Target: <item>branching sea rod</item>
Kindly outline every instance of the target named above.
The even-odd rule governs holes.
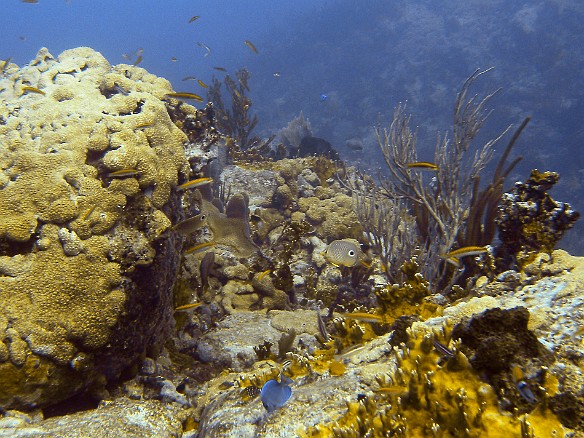
[[[447,291],[455,284],[460,284],[470,275],[466,265],[450,266],[456,263],[446,263],[444,255],[454,249],[469,246],[483,246],[491,243],[494,236],[494,219],[497,204],[501,196],[505,178],[521,158],[517,158],[505,167],[506,160],[518,136],[529,120],[524,121],[501,156],[492,181],[483,191],[479,191],[480,176],[493,156],[493,147],[512,127],[505,128],[502,133],[471,152],[473,142],[489,115],[487,104],[498,90],[481,98],[476,95],[469,95],[470,88],[477,79],[491,69],[475,71],[464,83],[455,101],[452,140],[446,135],[438,136],[433,163],[419,161],[417,155],[417,138],[410,126],[411,116],[407,114],[405,105],[398,105],[388,128],[376,127],[377,140],[388,170],[388,175],[382,175],[378,185],[358,172],[349,178],[357,212],[367,234],[369,242],[380,256],[388,277],[392,281],[400,281],[400,266],[415,256],[420,267],[421,273],[430,283],[433,291]]]

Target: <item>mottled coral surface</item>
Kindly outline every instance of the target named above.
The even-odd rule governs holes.
[[[183,146],[186,136],[172,123],[162,98],[172,90],[168,82],[136,67],[125,65],[111,66],[102,55],[86,47],[65,51],[56,59],[44,48],[28,66],[8,65],[0,84],[0,312],[0,407],[31,407],[53,403],[101,381],[116,377],[140,355],[160,342],[170,323],[172,275],[178,256],[169,250],[174,243],[164,232],[170,227],[171,205],[176,196],[171,189],[187,178],[188,169]],[[114,172],[130,168],[134,174],[117,176]]]

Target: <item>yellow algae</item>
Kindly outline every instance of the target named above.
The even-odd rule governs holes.
[[[439,365],[440,354],[430,346],[434,335],[410,332],[410,342],[401,349],[395,349],[397,370],[375,377],[379,386],[372,395],[359,402],[348,402],[346,412],[342,417],[333,422],[318,425],[298,432],[303,437],[353,436],[357,430],[360,436],[383,437],[388,435],[410,437],[435,436],[439,437],[454,436],[483,437],[520,436],[521,420],[511,414],[500,411],[497,398],[491,386],[481,380],[462,355],[458,353],[443,366]],[[565,430],[555,415],[544,406],[539,406],[525,418],[536,436],[564,436]]]

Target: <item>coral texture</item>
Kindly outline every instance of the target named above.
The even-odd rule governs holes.
[[[102,55],[87,47],[65,51],[56,59],[44,48],[30,64],[21,68],[11,64],[0,84],[0,301],[0,406],[27,408],[54,403],[99,382],[115,379],[139,357],[159,348],[172,322],[172,290],[178,259],[176,238],[165,231],[170,227],[178,197],[171,189],[187,177],[188,167],[183,147],[186,137],[171,121],[162,98],[172,90],[169,83],[136,67],[125,65],[111,66]]]

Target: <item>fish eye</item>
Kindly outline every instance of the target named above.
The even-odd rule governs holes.
[[[355,256],[355,252],[354,250],[350,250],[349,249],[348,254],[350,257],[354,257]]]
[[[205,216],[204,214],[200,216],[201,221],[202,220],[206,220],[206,214]]]

